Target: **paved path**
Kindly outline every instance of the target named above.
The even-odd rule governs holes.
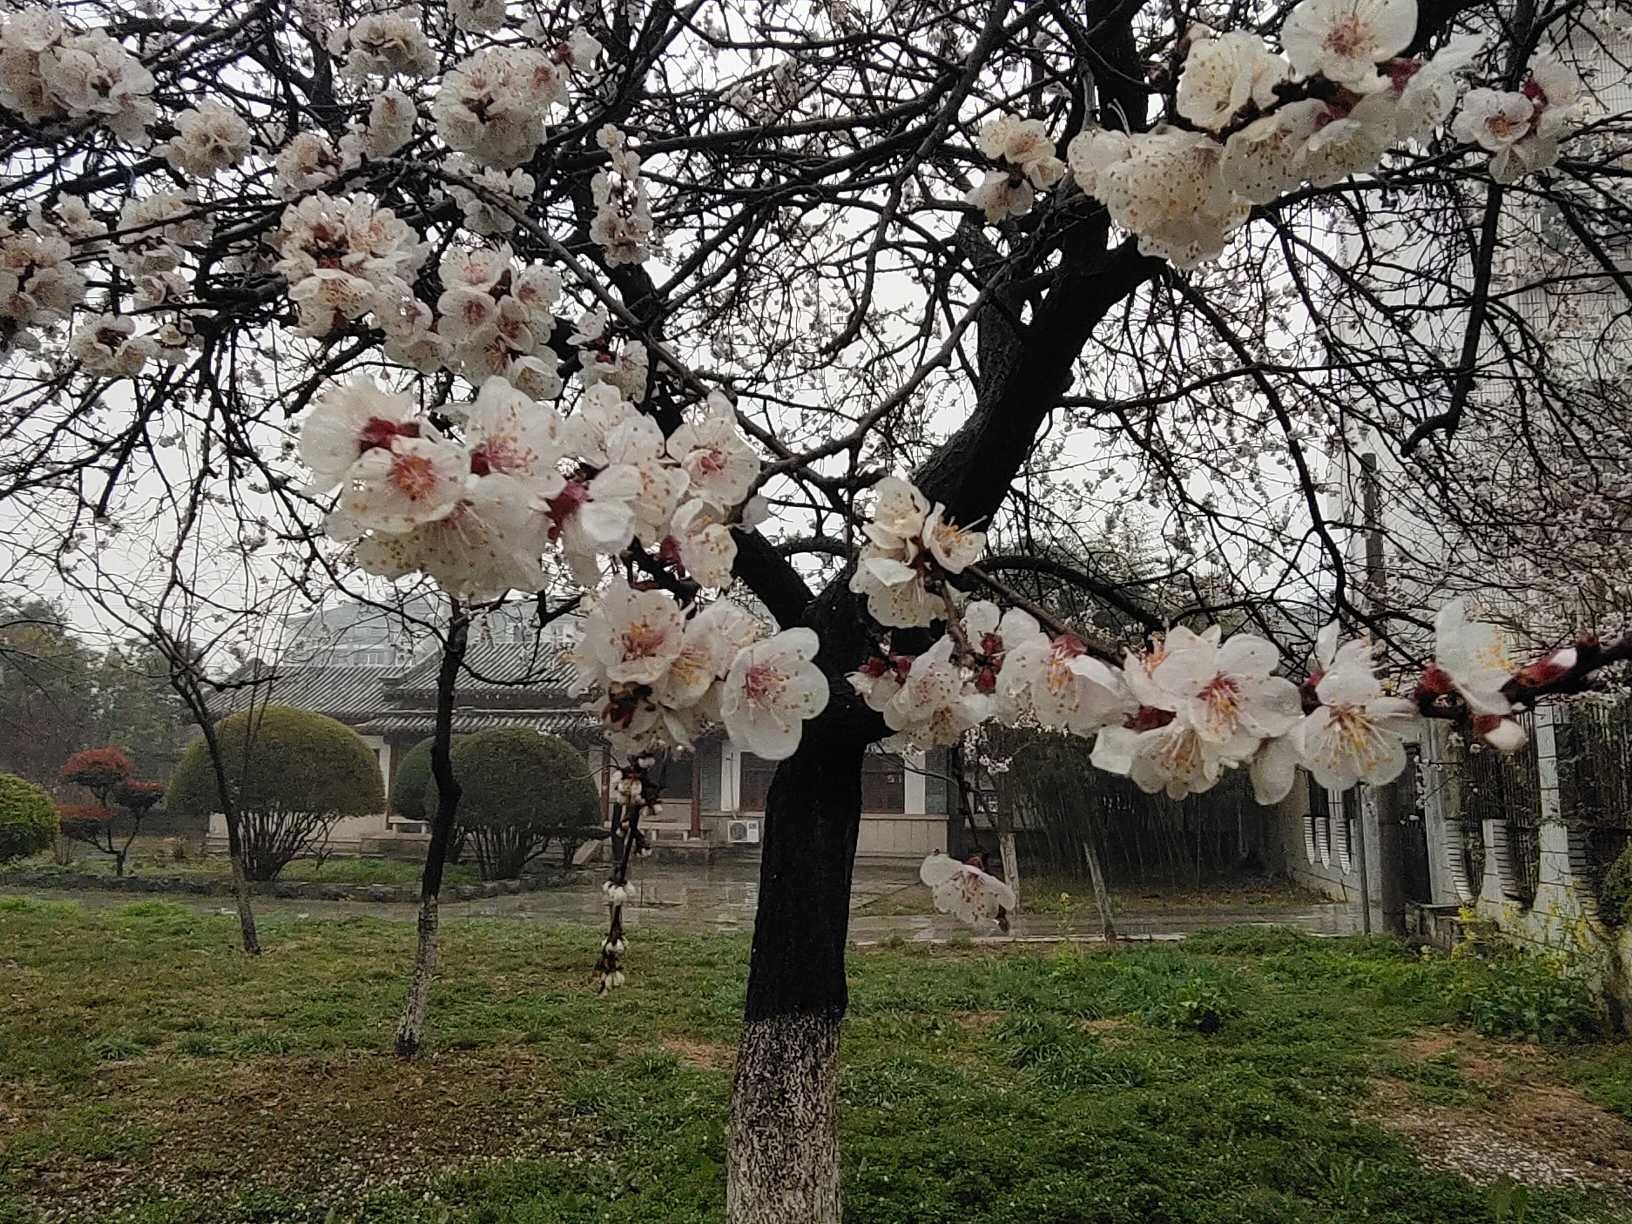
[[[707,866],[637,864],[632,882],[637,894],[624,916],[628,927],[659,926],[695,932],[739,932],[751,930],[758,899],[757,863],[737,861]],[[1198,929],[1244,924],[1286,924],[1324,935],[1348,934],[1359,930],[1358,911],[1341,903],[1289,907],[1264,906],[1143,908],[1116,915],[1119,934],[1130,939],[1175,939]],[[1071,917],[1019,914],[1006,937],[991,927],[975,932],[945,915],[856,915],[851,921],[851,939],[862,945],[898,938],[926,942],[969,938],[1018,941],[1099,940],[1101,928],[1091,905]],[[605,919],[597,875],[591,875],[581,885],[444,905],[445,922],[475,919],[599,923]],[[414,905],[297,900],[260,897],[255,902],[257,913],[317,917],[366,916],[409,922],[417,916]],[[163,894],[136,895],[88,890],[8,890],[0,883],[0,894],[75,901],[93,907],[116,907],[144,900],[169,900],[205,912],[232,913],[222,898]],[[859,867],[855,874],[851,905],[853,911],[878,899],[920,889],[913,867]]]

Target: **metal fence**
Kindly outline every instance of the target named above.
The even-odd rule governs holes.
[[[1464,815],[1477,826],[1486,819],[1505,825],[1512,887],[1517,895],[1513,898],[1528,905],[1534,899],[1539,877],[1540,851],[1541,797],[1538,761],[1531,715],[1520,716],[1530,734],[1522,750],[1508,755],[1482,746],[1469,750],[1464,769]]]
[[[1039,731],[990,732],[992,750],[1011,756],[1010,768],[993,775],[996,801],[1013,821],[1023,862],[1032,871],[1077,876],[1085,871],[1083,847],[1089,836],[1099,845],[1103,869],[1113,885],[1204,885],[1228,879],[1253,867],[1252,861],[1262,843],[1266,809],[1256,805],[1245,770],[1232,771],[1210,791],[1178,801],[1141,792],[1131,781],[1093,768],[1082,740]]]
[[[1572,703],[1558,725],[1561,797],[1566,821],[1581,833],[1580,842],[1595,892],[1603,876],[1632,839],[1632,696],[1612,701],[1592,700]]]

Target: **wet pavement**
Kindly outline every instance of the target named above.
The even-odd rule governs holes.
[[[635,896],[624,912],[627,927],[653,926],[691,932],[745,932],[751,930],[758,899],[758,863],[738,859],[704,866],[685,864],[640,864],[630,873]],[[1070,915],[1015,915],[1008,936],[991,926],[975,932],[946,915],[856,913],[877,901],[886,910],[895,897],[919,902],[915,865],[856,868],[851,903],[851,939],[860,946],[896,939],[920,942],[969,939],[998,942],[1099,941],[1100,922],[1090,903]],[[1143,907],[1114,915],[1120,938],[1170,940],[1201,929],[1248,924],[1290,925],[1320,935],[1347,935],[1361,929],[1356,908],[1335,902],[1295,906],[1243,905]],[[598,873],[589,872],[581,882],[559,888],[443,905],[444,922],[484,919],[599,924],[605,915]],[[409,904],[317,901],[257,897],[257,913],[323,918],[367,916],[411,923],[417,910]],[[0,894],[73,901],[95,908],[127,905],[138,899],[172,901],[203,912],[232,913],[220,897],[162,894],[134,898],[130,894],[73,890],[8,890],[0,883]]]

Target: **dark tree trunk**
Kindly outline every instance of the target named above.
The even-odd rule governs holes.
[[[218,797],[227,830],[229,855],[234,885],[234,899],[239,921],[242,947],[246,954],[256,956],[261,952],[248,882],[240,811],[227,774],[220,742],[201,695],[193,685],[189,673],[172,670],[172,684],[192,710],[205,740],[217,786]]]
[[[467,646],[469,617],[459,603],[454,603],[439,673],[436,721],[431,757],[432,773],[437,788],[438,800],[422,874],[415,960],[403,1013],[394,1039],[397,1056],[409,1059],[416,1054],[421,1043],[436,962],[439,921],[439,894],[461,790],[451,767],[451,728],[454,688]]]
[[[848,1003],[844,959],[853,863],[860,816],[860,773],[866,740],[820,722],[809,724],[799,751],[777,769],[768,799],[761,869],[760,905],[755,926],[745,1018],[734,1082],[728,1150],[727,1220],[732,1224],[835,1224],[841,1219],[836,1104],[839,1027]]]

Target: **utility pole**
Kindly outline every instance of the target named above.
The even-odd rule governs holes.
[[[1401,824],[1400,780],[1370,789],[1377,834],[1378,893],[1382,930],[1402,937],[1406,934],[1404,884],[1403,832]],[[1361,456],[1364,524],[1366,535],[1366,569],[1370,611],[1378,621],[1386,616],[1386,565],[1381,521],[1377,454],[1369,451]],[[1364,832],[1365,813],[1362,807],[1357,823],[1361,830],[1362,888],[1366,887]],[[1369,929],[1370,894],[1365,897],[1367,918],[1365,925]]]

